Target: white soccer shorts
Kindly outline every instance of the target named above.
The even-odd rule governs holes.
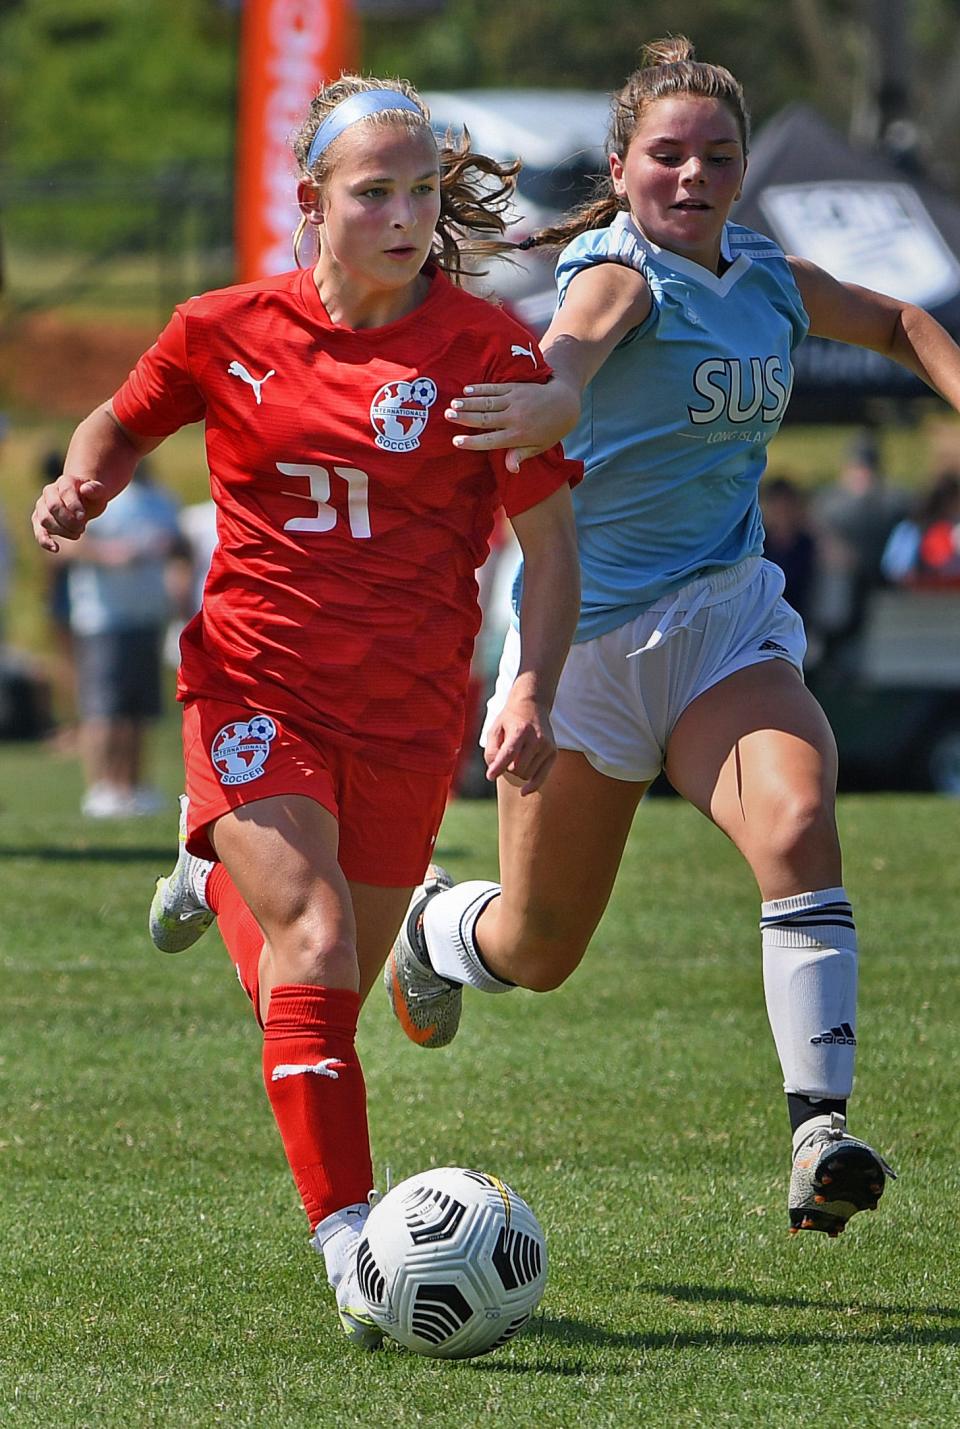
[[[620,628],[572,646],[561,677],[550,721],[559,748],[582,752],[600,773],[629,782],[649,782],[660,772],[673,728],[686,707],[703,692],[742,668],[780,658],[801,670],[807,643],[801,619],[783,598],[784,576],[780,568],[760,557],[751,557],[727,569],[693,580]],[[490,725],[504,706],[519,665],[520,638],[513,627],[507,632],[495,690],[489,701],[480,741],[484,745]]]

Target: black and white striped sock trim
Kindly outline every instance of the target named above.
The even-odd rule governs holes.
[[[816,927],[843,927],[855,930],[855,923],[851,904],[843,899],[763,916],[760,921],[760,931],[773,927],[801,929]]]

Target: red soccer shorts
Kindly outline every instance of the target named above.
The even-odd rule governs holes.
[[[420,882],[432,853],[448,795],[450,776],[410,770],[379,762],[313,732],[310,737],[278,717],[206,698],[185,703],[183,714],[183,748],[189,801],[187,843],[190,853],[209,859],[217,858],[206,831],[213,821],[237,807],[269,797],[294,794],[313,799],[339,820],[339,864],[350,881],[386,887],[411,887]]]

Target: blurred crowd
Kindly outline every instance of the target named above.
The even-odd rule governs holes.
[[[50,639],[49,671],[56,717],[53,737],[61,751],[81,758],[85,785],[81,808],[86,817],[101,819],[144,815],[159,811],[167,802],[149,781],[148,731],[169,702],[181,628],[200,606],[203,583],[216,540],[213,501],[185,507],[156,479],[148,461],[139,464],[131,483],[77,542],[62,542],[59,556],[44,556],[46,622]],[[55,480],[63,468],[63,454],[52,449],[42,459],[38,473],[39,486]]]
[[[878,587],[960,587],[960,469],[937,470],[915,496],[885,474],[875,433],[865,430],[851,442],[835,480],[810,492],[774,466],[760,488],[765,534],[765,555],[785,571],[787,599],[804,618],[810,642],[809,663],[826,658],[837,643],[855,634],[861,626],[869,597]]]
[[[44,558],[48,644],[43,680],[52,687],[47,696],[37,690],[30,661],[4,645],[3,618],[12,570],[11,542],[0,524],[0,738],[25,737],[49,730],[62,751],[80,756],[86,778],[81,811],[95,819],[154,813],[162,802],[149,777],[148,730],[170,700],[180,630],[198,608],[216,537],[213,502],[184,506],[157,480],[148,462],[142,462],[131,485],[77,543],[63,542],[60,558]],[[880,587],[960,588],[960,469],[937,468],[915,496],[884,471],[877,434],[865,429],[851,442],[835,479],[811,490],[774,465],[761,487],[766,556],[784,570],[787,599],[804,618],[809,640],[808,666],[823,663],[860,629],[871,594]],[[505,522],[495,533],[490,559],[478,575],[485,620],[475,655],[468,720],[477,728],[495,675],[518,550]],[[457,791],[471,797],[491,792],[472,732],[465,743]],[[36,472],[39,486],[55,479],[62,467],[62,453],[49,451]]]

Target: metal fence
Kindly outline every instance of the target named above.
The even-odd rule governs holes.
[[[2,289],[6,318],[53,309],[135,313],[151,319],[167,313],[172,305],[192,293],[233,281],[233,176],[225,167],[177,165],[153,173],[75,169],[41,175],[25,175],[0,170],[0,242],[2,246]]]

